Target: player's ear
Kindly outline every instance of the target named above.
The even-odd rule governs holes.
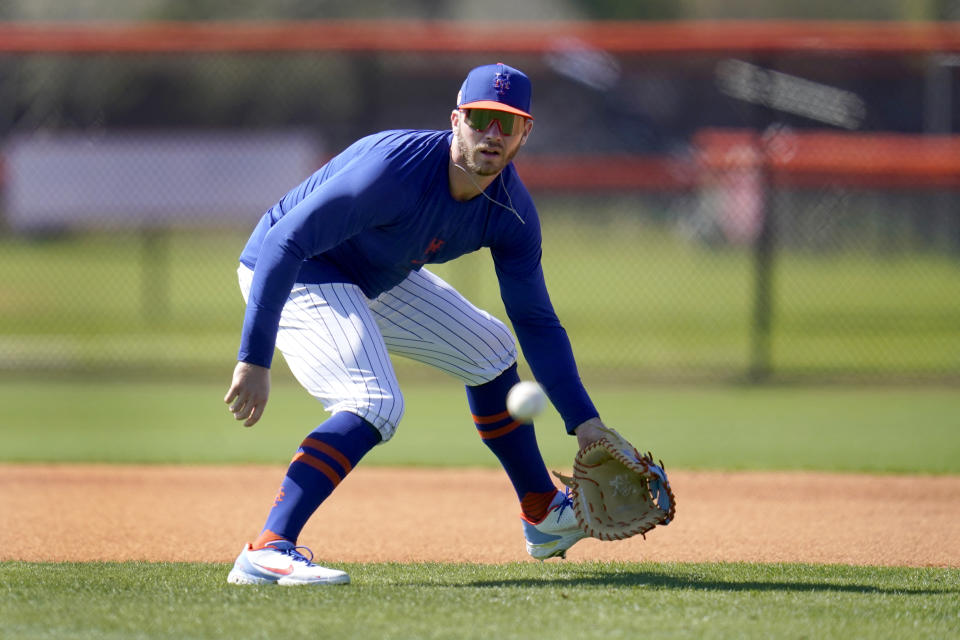
[[[521,138],[520,144],[523,145],[525,144],[532,130],[533,126],[533,121],[530,119],[525,119],[524,126],[524,132]]]
[[[460,113],[458,109],[453,109],[450,116],[451,124],[451,128],[455,131],[457,130],[459,122]]]

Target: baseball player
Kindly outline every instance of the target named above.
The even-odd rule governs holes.
[[[531,83],[523,72],[501,63],[471,69],[462,85],[447,131],[395,130],[370,135],[351,145],[286,195],[261,218],[240,257],[239,280],[247,304],[237,364],[225,400],[236,419],[251,427],[261,418],[269,395],[271,359],[276,346],[297,379],[332,415],[303,439],[286,473],[259,537],[243,549],[228,577],[229,583],[330,584],[350,582],[347,573],[313,564],[310,551],[296,542],[306,521],[369,450],[392,437],[404,413],[403,397],[390,361],[393,354],[437,367],[463,382],[478,434],[500,461],[520,500],[522,526],[529,554],[538,560],[561,555],[584,536],[575,519],[568,493],[558,491],[546,469],[531,424],[514,420],[506,410],[506,393],[517,381],[517,346],[508,328],[425,268],[488,246],[492,255],[505,308],[529,365],[581,448],[602,436],[603,424],[580,380],[568,338],[552,307],[542,274],[540,224],[535,206],[511,161],[531,134]]]

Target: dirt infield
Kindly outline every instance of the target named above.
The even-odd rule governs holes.
[[[870,565],[960,567],[960,477],[882,476],[794,473],[671,472],[678,505],[676,522],[642,537],[619,542],[583,541],[570,551],[569,560],[806,562]],[[282,467],[252,466],[226,467],[48,465],[0,465],[0,560],[51,561],[131,560],[232,562],[244,542],[256,536],[284,471]],[[505,562],[530,559],[525,555],[515,496],[502,473],[494,470],[426,470],[362,467],[351,474],[309,523],[300,540],[326,562],[399,561]]]

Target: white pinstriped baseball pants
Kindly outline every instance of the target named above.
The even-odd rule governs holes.
[[[357,285],[342,283],[314,284],[295,283],[282,311],[276,344],[295,377],[308,392],[319,400],[329,413],[349,411],[358,415],[378,429],[384,443],[392,437],[404,412],[403,398],[389,355],[399,355],[427,364],[450,374],[471,387],[494,379],[517,360],[516,342],[507,327],[488,313],[475,307],[445,281],[426,270],[411,272],[404,281],[373,299],[368,299]],[[238,273],[244,300],[248,297],[254,271],[241,264]]]

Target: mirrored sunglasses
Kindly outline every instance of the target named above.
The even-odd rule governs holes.
[[[520,115],[489,109],[463,109],[464,118],[468,126],[478,131],[486,131],[491,122],[496,121],[502,134],[508,136],[512,135],[522,130],[524,118]]]

